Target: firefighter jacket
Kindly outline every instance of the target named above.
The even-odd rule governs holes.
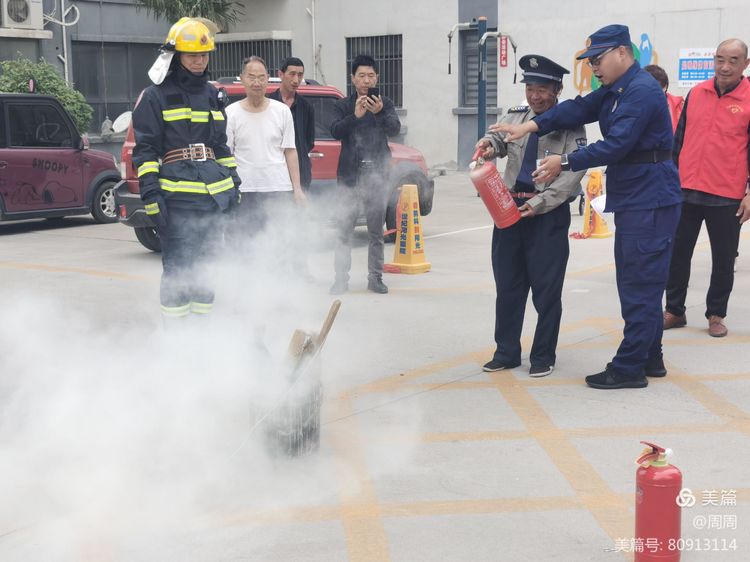
[[[132,117],[136,145],[133,152],[133,162],[137,169],[142,200],[148,203],[160,195],[172,206],[197,210],[226,209],[236,200],[240,182],[234,158],[226,143],[226,116],[216,88],[208,82],[208,72],[198,77],[179,66],[159,85],[153,85],[145,89]],[[204,161],[183,160],[162,164],[161,160],[164,155],[173,150],[184,148],[201,143],[214,151],[215,159],[208,158]]]

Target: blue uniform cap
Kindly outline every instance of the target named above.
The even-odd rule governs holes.
[[[558,84],[562,83],[563,74],[570,74],[568,70],[548,58],[538,55],[531,54],[523,57],[519,60],[519,65],[523,71],[522,83],[533,84]]]
[[[581,60],[596,56],[611,48],[621,46],[631,46],[631,41],[628,27],[624,25],[614,24],[603,27],[592,34],[589,38],[589,44],[587,50],[576,59]]]

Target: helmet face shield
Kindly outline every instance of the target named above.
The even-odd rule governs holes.
[[[159,55],[149,71],[148,75],[154,84],[161,84],[168,74],[175,53],[208,53],[215,50],[215,34],[218,30],[217,26],[209,20],[202,18],[193,18],[183,17],[170,28],[165,42]]]

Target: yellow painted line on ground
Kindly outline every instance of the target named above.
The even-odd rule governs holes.
[[[702,374],[686,375],[702,381],[741,381],[750,379],[750,372],[746,372],[742,373],[733,373],[711,374]],[[686,376],[684,375],[673,375],[676,376]]]
[[[416,379],[435,374],[441,371],[469,364],[477,364],[477,375],[484,374],[480,366],[491,357],[494,351],[493,346],[483,349],[404,371],[398,374],[384,377],[378,380],[355,387],[344,392],[343,397],[354,397],[360,394],[391,391],[395,388],[402,388]],[[587,328],[599,329],[600,333],[596,338],[609,337],[612,331],[619,329],[621,323],[614,319],[607,317],[592,317],[578,321],[564,324],[561,328],[561,334],[567,334]],[[580,342],[574,342],[559,346],[561,348],[578,348],[612,346],[611,342],[594,342],[590,336]],[[580,384],[580,381],[569,381],[559,382],[555,379],[550,378],[551,384]],[[531,336],[525,336],[522,340],[523,345],[527,347],[531,344]],[[435,388],[449,384],[456,384],[452,383],[435,383]],[[618,331],[617,342],[619,343],[621,335]],[[463,377],[457,376],[458,381]],[[481,384],[478,380],[474,384]],[[532,380],[529,384],[535,384]]]
[[[295,521],[342,520],[350,561],[389,560],[388,544],[383,522],[383,517],[400,517],[587,509],[612,539],[633,536],[632,494],[614,493],[570,439],[671,433],[682,434],[718,433],[736,431],[739,423],[744,424],[747,416],[737,408],[728,408],[728,402],[713,392],[694,376],[683,373],[668,364],[670,375],[662,380],[651,380],[653,384],[673,383],[688,391],[710,411],[721,416],[728,423],[657,426],[629,426],[562,429],[557,427],[528,391],[529,387],[546,386],[583,385],[582,379],[517,379],[510,372],[482,373],[480,364],[493,352],[490,348],[425,365],[363,385],[343,393],[337,402],[338,416],[345,424],[327,433],[338,456],[355,475],[359,486],[356,490],[341,490],[341,506],[290,508],[279,512],[239,514],[225,519],[226,523]],[[576,493],[575,497],[509,498],[474,500],[379,503],[370,477],[349,398],[362,394],[410,390],[420,392],[474,389],[485,389],[491,387],[496,388],[524,423],[526,430],[496,431],[428,432],[418,436],[411,435],[369,436],[368,442],[397,442],[406,440],[424,442],[481,441],[523,439],[533,438],[545,451]],[[478,366],[476,376],[490,376],[490,381],[467,381],[473,374],[442,383],[423,383],[420,378],[467,364]],[[583,328],[595,327],[600,332],[611,331],[619,319],[591,318],[563,326],[563,333],[572,333]],[[747,380],[750,373],[705,375],[704,380]],[[588,340],[567,345],[572,348],[612,346],[610,342]],[[738,492],[738,500],[750,501],[750,490]],[[690,341],[691,345],[707,345],[715,341],[698,342]]]
[[[382,504],[383,515],[387,517],[405,517],[424,516],[482,514],[512,512],[512,513],[574,509],[585,509],[580,500],[575,497],[530,497],[526,496],[521,498],[503,498],[483,500],[435,501],[427,501],[397,504]]]
[[[724,398],[711,388],[695,377],[687,374],[667,363],[667,371],[674,371],[677,376],[672,376],[672,382],[687,393],[711,413],[723,420],[738,431],[750,434],[750,415],[728,400]]]
[[[451,432],[426,432],[418,435],[410,434],[400,434],[376,435],[368,436],[368,442],[372,443],[431,442],[449,442],[498,441],[533,438],[537,436],[554,437],[558,435],[558,430],[551,431],[540,429],[535,432],[523,430],[475,431]],[[635,436],[655,434],[692,433],[719,433],[736,432],[735,428],[728,424],[688,424],[684,425],[644,426],[635,425],[629,426],[559,429],[560,432],[569,438],[597,438],[621,436]]]
[[[737,344],[745,344],[750,343],[750,335],[744,335],[730,334],[722,338],[712,338],[707,335],[707,329],[694,330],[695,335],[700,337],[700,339],[684,338],[666,338],[662,341],[665,347],[665,355],[669,354],[669,346],[685,345],[690,346],[697,346],[695,345],[708,346],[728,345]],[[684,327],[679,330],[686,330],[687,331]]]
[[[390,561],[389,547],[382,518],[381,509],[366,462],[365,453],[360,445],[361,439],[356,432],[356,419],[352,417],[351,402],[347,399],[336,401],[337,416],[344,419],[342,425],[336,425],[329,437],[329,441],[336,454],[337,458],[342,459],[347,469],[356,474],[357,484],[355,489],[348,488],[345,483],[349,481],[348,473],[341,473],[340,478],[342,485],[340,492],[340,515],[346,539],[348,558],[351,562]]]
[[[568,279],[583,277],[593,274],[605,272],[614,271],[615,267],[615,263],[613,262],[608,263],[580,270],[566,272],[565,278]]]
[[[398,374],[387,376],[378,380],[355,387],[346,391],[342,394],[342,398],[348,398],[363,394],[374,392],[379,392],[381,388],[386,388],[390,390],[394,384],[400,387],[405,382],[425,376],[431,375],[443,370],[449,369],[469,363],[478,363],[478,374],[482,372],[481,367],[479,362],[493,351],[485,350],[483,351],[473,352],[408,370]]]
[[[498,390],[517,415],[523,422],[532,436],[546,452],[558,470],[567,480],[585,507],[590,511],[601,527],[614,541],[618,538],[633,536],[633,520],[627,510],[627,505],[612,491],[586,458],[576,449],[563,431],[557,427],[541,406],[533,397],[525,387],[499,373],[492,373],[491,378],[496,382]]]
[[[486,284],[481,284],[461,286],[443,287],[426,287],[422,286],[414,287],[406,287],[392,288],[391,291],[397,293],[439,294],[470,293],[488,291],[494,291],[495,287],[494,283],[488,283]]]
[[[548,511],[570,509],[586,509],[576,496],[549,497],[497,498],[482,500],[425,501],[373,504],[361,504],[356,512],[359,517],[366,518],[430,516],[441,515],[462,515],[519,512]],[[341,512],[340,507],[320,507],[318,508],[291,508],[269,511],[242,511],[221,517],[220,523],[227,526],[239,526],[252,524],[299,523],[339,519]]]
[[[601,438],[621,436],[638,436],[655,434],[704,433],[723,433],[735,431],[729,424],[687,424],[686,425],[626,426],[564,429],[564,433],[571,438]]]
[[[430,432],[419,435],[419,439],[423,442],[439,442],[496,441],[522,439],[528,439],[532,435],[527,431],[521,429],[516,431],[477,431],[455,432]]]
[[[69,273],[80,274],[95,277],[107,278],[141,282],[152,281],[154,278],[117,272],[94,270],[95,269],[56,266],[52,266],[43,264],[27,263],[21,262],[0,260],[0,268],[26,270],[31,270],[42,271],[52,273]]]
[[[332,506],[292,507],[270,510],[245,510],[228,514],[223,514],[218,517],[219,524],[226,526],[241,526],[251,524],[265,524],[298,522],[296,523],[313,522],[328,520],[338,520],[341,516],[341,509],[339,505]]]

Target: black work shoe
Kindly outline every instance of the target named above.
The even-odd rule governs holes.
[[[372,278],[368,280],[368,290],[380,294],[384,294],[388,293],[388,287],[383,283],[382,279],[378,278]]]
[[[337,279],[331,287],[329,291],[330,295],[340,295],[348,291],[348,281],[344,279]]]
[[[520,362],[518,363],[514,363],[504,362],[493,358],[492,360],[483,365],[483,371],[488,372],[494,372],[503,370],[510,369],[520,366]]]
[[[552,373],[554,369],[554,365],[538,364],[540,365],[532,365],[529,370],[529,375],[532,377],[543,377],[548,375]]]
[[[645,375],[649,377],[663,377],[667,375],[667,371],[664,364],[663,359],[661,355],[655,358],[648,359],[645,365]]]
[[[589,387],[599,389],[643,388],[648,386],[648,381],[645,376],[635,377],[624,375],[608,365],[605,370],[594,375],[588,376],[584,379]]]

